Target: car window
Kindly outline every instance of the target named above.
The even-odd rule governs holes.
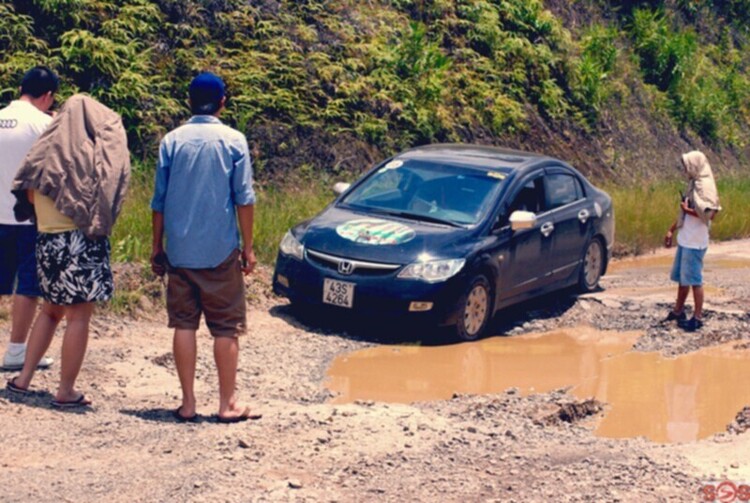
[[[506,215],[508,218],[515,210],[528,211],[536,214],[545,210],[544,199],[544,190],[542,177],[541,176],[528,181],[513,198]]]
[[[554,174],[546,176],[546,190],[549,210],[574,202],[582,197],[583,193],[579,183],[575,176],[564,174]]]

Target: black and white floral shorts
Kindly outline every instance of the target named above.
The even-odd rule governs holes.
[[[112,298],[114,287],[113,277],[110,265],[110,244],[108,238],[90,239],[80,229],[58,233],[38,233],[36,247],[37,269],[40,289],[45,300],[56,305],[70,305],[89,302],[107,301]]]

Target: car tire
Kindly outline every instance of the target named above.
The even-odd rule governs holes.
[[[588,293],[598,289],[604,265],[604,249],[602,243],[599,239],[594,238],[588,243],[583,258],[579,275],[578,287],[581,292]]]
[[[492,317],[493,305],[492,301],[493,295],[492,289],[488,280],[484,275],[476,275],[469,283],[469,285],[459,300],[458,309],[459,314],[455,329],[457,335],[460,340],[467,341],[472,341],[481,338],[485,333]]]

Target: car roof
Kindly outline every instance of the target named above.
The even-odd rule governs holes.
[[[541,154],[489,146],[464,144],[432,144],[411,149],[398,155],[394,159],[406,160],[410,159],[443,162],[452,162],[473,165],[477,167],[519,171],[545,160],[555,160],[551,157]]]

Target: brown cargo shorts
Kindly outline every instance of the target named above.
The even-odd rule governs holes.
[[[168,267],[167,308],[170,328],[196,330],[199,325],[201,314],[205,316],[206,324],[213,337],[236,337],[246,332],[246,315],[245,292],[243,276],[238,258],[240,250],[234,250],[227,259],[215,268],[201,269],[192,269]]]

